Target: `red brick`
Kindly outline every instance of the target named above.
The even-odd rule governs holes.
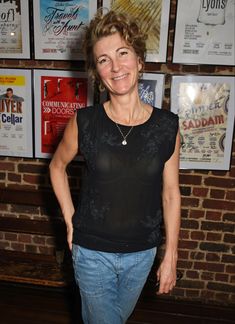
[[[214,273],[210,272],[202,272],[201,275],[201,279],[206,281],[211,280],[215,279],[214,278]]]
[[[191,238],[194,240],[204,240],[205,236],[205,233],[198,231],[192,231],[191,234]]]
[[[187,289],[186,292],[186,296],[191,298],[195,298],[199,297],[199,295],[200,291],[198,290]]]
[[[177,265],[179,269],[189,269],[191,268],[193,263],[191,261],[179,260],[178,259]]]
[[[18,237],[18,241],[24,243],[31,243],[32,239],[32,236],[29,234],[19,234]]]
[[[187,271],[186,272],[186,277],[190,279],[199,279],[199,272],[190,270],[189,270]]]
[[[235,191],[228,191],[226,194],[226,199],[229,200],[235,200]]]
[[[233,224],[220,222],[216,222],[202,221],[201,224],[201,229],[204,230],[215,231],[228,232],[233,233],[235,228],[235,225]]]
[[[190,209],[190,213],[189,217],[195,219],[204,218],[205,211],[204,210]]]
[[[186,230],[181,229],[180,232],[180,236],[179,234],[180,239],[189,239],[189,232],[190,231]]]
[[[180,174],[179,178],[180,180],[180,184],[184,184],[197,185],[201,185],[202,177],[200,176]]]
[[[194,265],[194,269],[201,270],[203,270],[215,272],[224,272],[225,266],[224,264],[215,263],[203,262],[195,262]]]
[[[181,250],[179,250],[178,253],[178,257],[179,259],[183,259],[187,260],[189,256],[189,251]]]
[[[11,243],[11,248],[16,251],[24,251],[25,249],[25,245],[21,243]]]
[[[207,241],[221,241],[222,237],[222,233],[218,233],[208,232],[206,238]]]
[[[206,256],[206,260],[210,262],[219,262],[220,260],[220,255],[217,253],[207,253]]]
[[[222,263],[230,263],[235,264],[235,255],[227,254],[223,254],[222,257]]]
[[[207,290],[202,290],[201,293],[201,298],[207,301],[210,300],[214,300],[215,293],[214,291],[210,291],[206,289]]]
[[[193,188],[193,195],[199,197],[206,197],[208,193],[209,189],[207,188]]]
[[[180,240],[179,243],[179,248],[186,249],[192,250],[190,249],[196,249],[198,245],[198,242],[196,241],[190,241],[184,240]]]
[[[225,196],[225,192],[224,190],[212,189],[210,191],[210,197],[212,198],[223,199]]]
[[[0,170],[2,171],[6,170],[4,171],[14,171],[15,167],[13,163],[5,162],[1,162],[0,160]]]
[[[6,178],[6,174],[1,172],[0,173],[0,180],[5,180]]]
[[[25,249],[26,252],[31,253],[36,253],[34,254],[38,253],[38,247],[34,245],[32,245],[26,244]]]
[[[233,213],[225,213],[223,216],[223,221],[226,221],[235,223],[235,214]]]
[[[233,234],[227,234],[227,232],[224,236],[224,242],[229,243],[235,243],[235,235]]]
[[[206,211],[206,219],[216,221],[220,221],[222,218],[222,212],[212,211]]]
[[[226,274],[216,273],[215,276],[215,280],[217,281],[228,282],[229,276]]]
[[[181,222],[181,228],[184,229],[197,229],[199,228],[199,224],[198,221],[190,219],[182,219]]]
[[[185,207],[198,207],[199,203],[199,199],[195,198],[190,198],[182,197],[181,202],[182,206]]]
[[[24,174],[23,177],[23,181],[27,183],[39,185],[41,184],[45,184],[45,177],[38,175],[34,175]]]
[[[51,246],[55,246],[56,244],[56,242],[55,237],[50,237],[46,239],[46,245]]]
[[[10,243],[5,241],[0,241],[0,249],[3,250],[9,249]]]
[[[235,209],[235,202],[220,200],[204,199],[203,202],[203,208],[207,208],[219,210],[229,210],[234,211]]]
[[[226,273],[235,274],[235,265],[227,265],[226,268]]]
[[[192,253],[191,251],[190,257],[194,260],[204,260],[205,256],[205,253],[203,252],[193,251]]]
[[[207,287],[208,289],[213,290],[220,291],[220,292],[224,291],[225,292],[234,292],[234,287],[231,286],[231,285],[223,283],[212,282],[208,282]]]
[[[47,174],[48,172],[48,165],[28,164],[30,163],[24,164],[22,163],[18,165],[18,171],[22,173],[26,173],[43,174]]]
[[[200,246],[200,249],[205,251],[220,252],[228,252],[229,250],[229,246],[225,244],[221,243],[216,243],[212,242],[214,243],[208,242],[201,242],[199,246]]]
[[[181,217],[183,218],[187,218],[189,213],[189,209],[181,209]]]
[[[53,247],[39,246],[38,249],[39,249],[39,253],[41,254],[50,255],[54,255],[55,253],[55,249]]]
[[[32,239],[33,243],[41,245],[45,245],[46,238],[42,236],[33,236],[33,241]]]
[[[210,187],[211,186],[223,188],[234,188],[235,186],[235,179],[223,178],[211,177],[209,177],[205,179],[204,182],[205,185]]]
[[[12,241],[18,241],[17,233],[7,233],[6,231],[5,236],[5,240]]]

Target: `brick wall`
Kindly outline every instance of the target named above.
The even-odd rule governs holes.
[[[182,224],[180,236],[178,268],[183,272],[183,277],[171,295],[165,298],[174,298],[196,300],[212,303],[227,304],[235,304],[235,255],[234,236],[235,208],[235,146],[234,144],[230,171],[212,171],[180,170],[180,183],[182,198]],[[34,192],[51,191],[48,172],[48,160],[0,157],[0,189],[7,193],[13,190],[23,191],[26,196],[28,191]],[[171,64],[176,7],[175,0],[171,2],[171,15],[168,45],[168,58],[166,64],[146,63],[146,71],[159,71],[166,74],[166,79],[164,103],[164,109],[169,109],[170,103],[170,89],[171,75],[178,74],[234,75],[235,68],[226,66],[192,65]],[[34,233],[13,230],[9,229],[0,231],[0,250],[18,251],[37,254],[54,255],[57,248],[56,234]],[[2,201],[0,205],[0,219],[16,219],[21,222],[32,221],[48,222],[61,217],[60,213],[58,208],[48,208],[48,206],[31,204],[25,196],[25,203],[20,202],[14,197],[9,197],[8,201]],[[82,70],[84,65],[82,62],[76,62],[76,68],[74,62],[56,61],[12,60],[0,60],[0,67],[21,68],[75,69]],[[70,182],[72,191],[76,193],[79,189],[79,182],[83,164],[73,162],[69,168]]]

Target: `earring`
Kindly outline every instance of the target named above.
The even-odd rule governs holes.
[[[99,83],[98,87],[100,92],[104,92],[105,90],[105,88],[102,82],[99,82]]]

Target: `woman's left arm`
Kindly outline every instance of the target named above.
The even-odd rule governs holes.
[[[178,254],[177,252],[178,248],[178,244],[180,225],[180,209],[181,203],[179,185],[179,160],[180,140],[179,131],[176,138],[175,150],[173,154],[170,158],[165,164],[163,175],[163,189],[162,193],[163,207],[163,214],[165,229],[166,240],[164,257],[157,272],[157,276],[160,281],[160,284],[158,292],[159,294],[166,293],[173,289],[176,283],[176,270]]]

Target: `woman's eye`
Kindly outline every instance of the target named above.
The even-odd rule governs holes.
[[[126,56],[128,53],[128,51],[124,50],[126,51],[121,51],[120,54],[120,56]]]
[[[109,61],[109,59],[104,57],[103,58],[99,58],[97,61],[98,64],[103,65],[108,63]]]

